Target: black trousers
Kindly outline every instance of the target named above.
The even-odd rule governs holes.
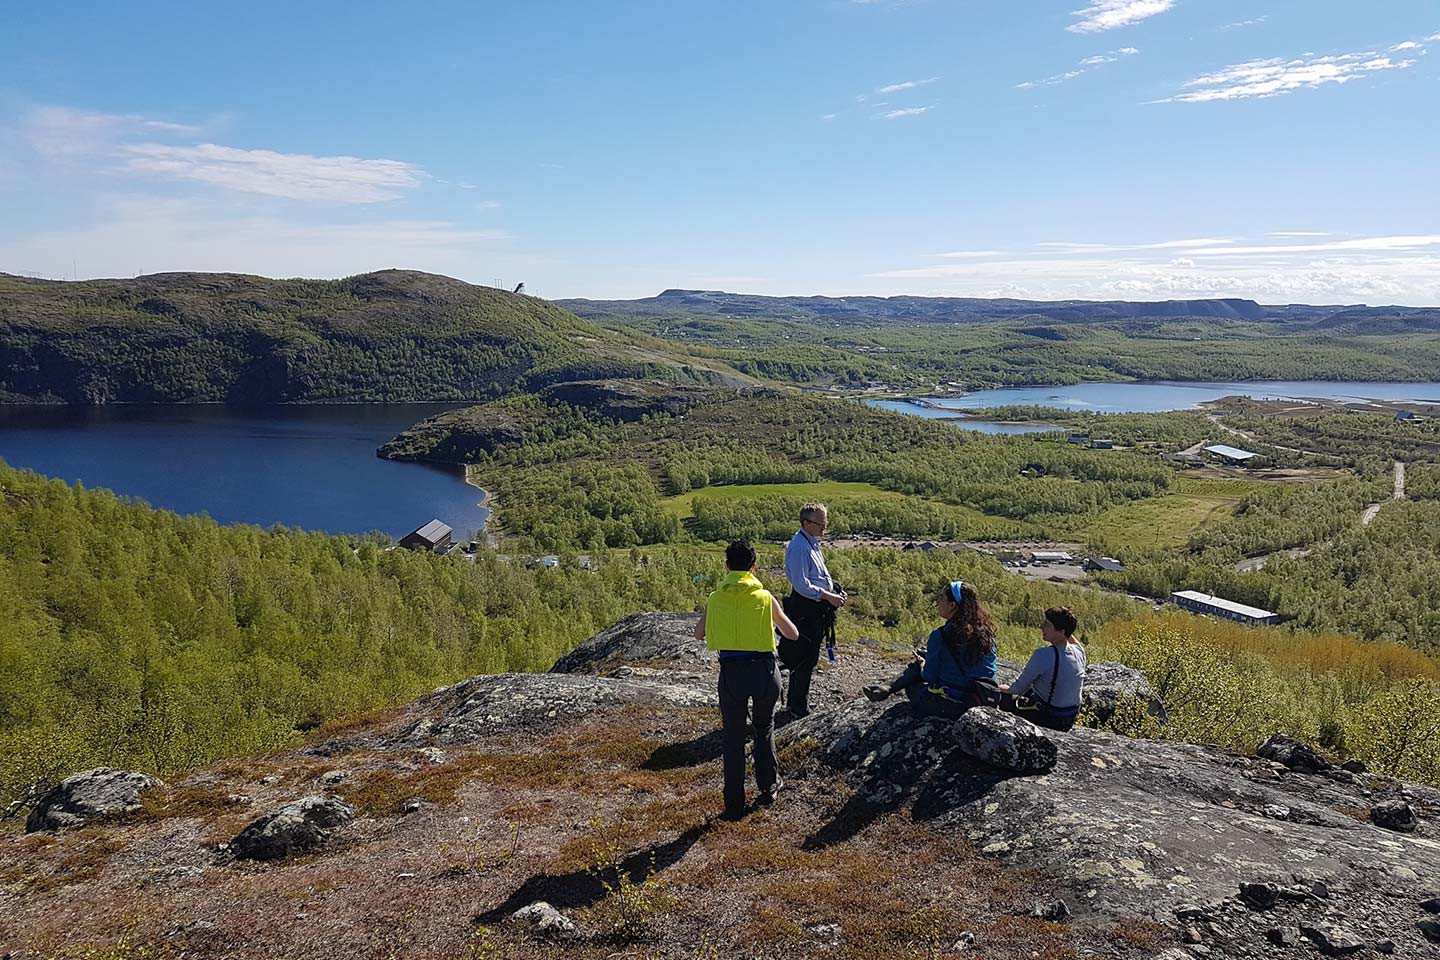
[[[742,811],[745,805],[747,718],[753,728],[756,785],[762,793],[771,790],[777,782],[778,772],[774,743],[774,711],[780,695],[780,679],[775,657],[767,656],[721,663],[718,685],[719,702],[722,721],[724,788],[725,809],[732,813]]]
[[[808,599],[793,592],[784,599],[783,607],[786,614],[796,625],[799,636],[796,640],[780,639],[778,647],[781,663],[789,672],[787,708],[792,716],[803,717],[810,712],[809,697],[813,673],[819,661],[821,647],[834,621],[834,610],[827,602]]]

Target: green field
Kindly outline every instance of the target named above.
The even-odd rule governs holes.
[[[846,497],[868,497],[891,500],[905,499],[903,494],[884,490],[872,484],[864,482],[820,481],[804,483],[751,484],[710,486],[662,500],[661,505],[666,512],[682,519],[694,517],[693,499],[718,500],[732,500],[774,496],[794,497],[823,502]]]

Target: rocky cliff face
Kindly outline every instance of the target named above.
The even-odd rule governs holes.
[[[1429,956],[1440,933],[1440,792],[1323,764],[1281,740],[1267,745],[1266,758],[1084,729],[1055,734],[991,710],[973,711],[960,721],[915,719],[904,702],[868,703],[857,691],[899,665],[873,646],[842,649],[839,665],[821,667],[815,714],[784,727],[778,739],[786,784],[778,802],[733,825],[719,822],[714,658],[691,638],[693,614],[630,616],[561,660],[549,675],[476,677],[287,753],[230,761],[163,784],[104,776],[140,793],[62,832],[0,833],[0,955],[40,958],[124,942],[163,955],[219,957],[689,956],[800,957],[1046,956],[1289,957],[1378,953]],[[1097,666],[1096,675],[1142,692],[1142,678]],[[1093,685],[1096,704],[1118,696],[1109,680]]]

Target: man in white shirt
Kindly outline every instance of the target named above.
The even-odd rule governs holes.
[[[838,589],[825,566],[820,540],[828,528],[828,510],[823,504],[810,503],[800,510],[800,528],[789,543],[785,556],[785,569],[792,591],[784,600],[784,610],[799,630],[798,640],[781,640],[779,654],[782,663],[789,672],[787,710],[792,717],[799,718],[810,713],[809,694],[813,672],[818,663],[821,645],[833,635],[835,612],[848,601],[844,592]]]
[[[1078,624],[1073,611],[1065,607],[1053,607],[1046,610],[1041,629],[1046,645],[1035,650],[1019,677],[1004,690],[1001,707],[1048,729],[1067,731],[1073,727],[1080,711],[1087,665],[1084,647],[1072,638]]]

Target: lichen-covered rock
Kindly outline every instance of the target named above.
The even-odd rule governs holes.
[[[330,830],[352,819],[354,814],[350,807],[335,797],[308,796],[287,804],[252,822],[228,845],[228,852],[237,859],[274,860],[317,849],[328,839]]]
[[[660,681],[563,674],[505,674],[473,678],[430,696],[416,704],[421,717],[401,733],[398,740],[409,743],[434,742],[449,744],[473,743],[492,735],[546,729],[577,719],[604,707],[636,704],[681,707],[714,707],[717,695],[712,685],[684,685]]]
[[[955,737],[960,750],[970,756],[994,766],[1024,774],[1044,773],[1054,766],[1057,754],[1055,743],[1037,727],[1027,720],[992,707],[978,707],[968,711],[955,722]]]
[[[47,792],[36,802],[27,819],[26,831],[59,830],[74,827],[93,820],[130,813],[139,809],[143,792],[163,785],[157,778],[141,772],[99,767],[72,775]]]
[[[640,613],[628,616],[560,658],[550,671],[557,674],[608,674],[621,665],[637,663],[657,664],[676,671],[695,670],[714,664],[716,656],[701,642],[696,640],[693,632],[700,615],[692,613]]]
[[[1256,756],[1279,763],[1295,772],[1307,774],[1316,774],[1332,769],[1332,764],[1323,758],[1309,745],[1297,739],[1284,734],[1276,733],[1265,740],[1256,750]]]
[[[1347,956],[1365,949],[1368,945],[1367,941],[1346,928],[1329,926],[1303,926],[1300,932],[1315,945],[1321,953],[1327,956]]]
[[[578,932],[576,923],[547,902],[539,901],[515,911],[509,918],[514,922],[526,925],[543,936],[559,939],[567,939],[576,936]]]

